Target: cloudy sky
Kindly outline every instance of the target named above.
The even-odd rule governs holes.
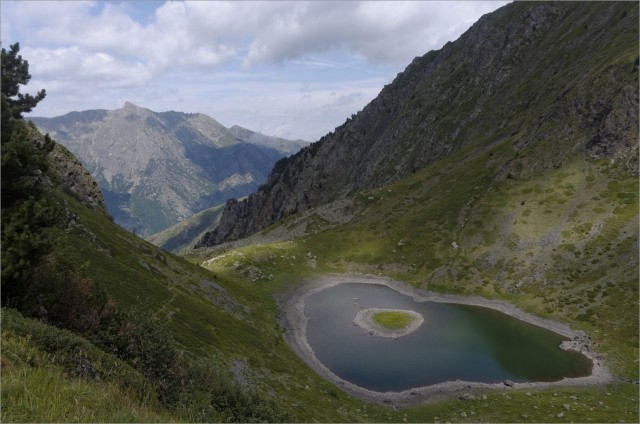
[[[156,1],[2,1],[0,5],[2,47],[20,41],[22,56],[29,61],[32,79],[25,91],[34,92],[44,87],[48,95],[33,112],[34,116],[57,116],[72,111],[92,109],[119,109],[126,100],[155,111],[205,112],[227,127],[237,124],[269,135],[314,141],[344,122],[347,117],[360,110],[414,58],[456,39],[481,16],[507,3],[503,1],[454,2],[418,1],[401,2],[313,1],[208,2]]]

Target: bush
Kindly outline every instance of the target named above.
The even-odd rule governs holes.
[[[200,422],[212,420],[226,422],[283,422],[290,421],[288,417],[278,409],[274,402],[263,398],[254,392],[241,389],[227,377],[223,376],[208,363],[201,360],[194,360],[188,362],[185,368],[185,384],[182,388],[179,399],[175,405],[185,409],[187,419]]]
[[[77,375],[79,361],[85,360],[92,365],[96,377],[106,380],[117,382],[131,390],[142,400],[146,399],[153,390],[143,375],[130,366],[124,363],[114,356],[104,352],[85,339],[67,330],[59,329],[46,325],[35,320],[26,318],[17,311],[12,309],[2,308],[2,328],[3,336],[9,333],[22,337],[26,337],[32,343],[40,349],[51,354],[49,360],[53,359],[54,363],[62,366],[69,375]],[[38,364],[38,357],[20,358],[26,360],[30,365],[34,366]]]

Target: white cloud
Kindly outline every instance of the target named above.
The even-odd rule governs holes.
[[[398,2],[315,1],[309,2],[271,1],[246,2],[198,1],[191,2],[169,1],[150,11],[146,2],[54,1],[19,1],[1,0],[2,45],[19,41],[33,77],[28,90],[47,89],[48,95],[34,113],[45,116],[59,115],[72,110],[119,107],[127,100],[155,110],[178,110],[207,113],[227,125],[238,124],[270,134],[315,139],[343,122],[345,118],[363,107],[387,83],[415,57],[456,38],[477,19],[505,2]],[[143,8],[149,16],[139,18]]]
[[[107,53],[120,63],[134,61],[143,63],[153,72],[176,68],[218,67],[238,54],[247,68],[265,62],[278,63],[336,49],[345,50],[372,63],[404,63],[456,37],[470,22],[505,2],[351,2],[167,2],[156,10],[153,20],[145,26],[130,18],[129,4],[54,1],[36,2],[21,2],[5,1],[3,25],[11,23],[11,28],[25,28],[16,35],[25,37],[29,44],[64,47],[75,46],[83,53]]]
[[[52,49],[23,47],[20,54],[29,59],[30,67],[30,73],[46,84],[54,82],[70,82],[72,86],[82,83],[95,84],[95,88],[116,87],[129,87],[147,83],[152,77],[151,73],[140,62],[121,62],[109,53],[99,52],[86,53],[76,46]]]
[[[263,61],[282,62],[310,54],[336,49],[344,49],[373,63],[391,63],[408,62],[414,57],[440,47],[447,41],[457,38],[468,25],[484,14],[507,2],[384,2],[380,1],[362,2],[330,2],[297,3],[258,31],[243,64],[248,67]]]

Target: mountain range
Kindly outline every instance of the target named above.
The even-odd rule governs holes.
[[[48,133],[77,156],[95,178],[103,192],[108,210],[117,224],[143,235],[150,235],[177,223],[209,207],[222,203],[229,197],[241,197],[254,191],[264,181],[275,161],[296,151],[307,143],[300,140],[294,141],[266,136],[235,125],[228,129],[207,115],[176,112],[154,112],[127,102],[122,109],[114,110],[92,110],[69,113],[63,116],[51,118],[29,117],[43,133]]]

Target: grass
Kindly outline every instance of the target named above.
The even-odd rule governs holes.
[[[180,418],[162,409],[153,391],[140,374],[116,358],[99,350],[80,337],[68,332],[23,317],[15,311],[3,309],[2,350],[2,422],[157,422],[180,421]],[[77,365],[80,357],[91,363],[101,379],[93,379],[77,376]]]
[[[435,407],[419,407],[409,408],[400,414],[405,414],[408,422],[426,421],[431,422],[594,422],[610,422],[615,421],[638,422],[638,406],[637,389],[630,385],[617,384],[590,388],[564,388],[549,390],[539,390],[487,391],[475,393],[476,400],[466,401],[449,401]],[[567,405],[569,409],[562,406]]]
[[[401,329],[405,327],[415,319],[413,316],[405,312],[397,311],[385,311],[374,313],[372,316],[373,321],[385,328],[394,330],[397,329]]]
[[[164,413],[145,404],[136,402],[126,390],[122,390],[117,384],[105,382],[71,378],[58,366],[43,365],[35,367],[24,366],[6,368],[3,372],[2,397],[2,418],[4,422],[161,422],[176,421],[175,417],[165,412]]]

